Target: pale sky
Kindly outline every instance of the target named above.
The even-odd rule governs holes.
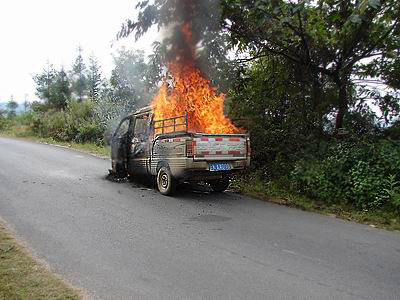
[[[116,42],[115,37],[124,20],[135,15],[135,6],[138,0],[116,0],[112,1],[94,0],[0,0],[0,102],[7,102],[12,94],[15,101],[23,103],[26,93],[28,101],[36,100],[35,91],[35,85],[32,79],[33,74],[40,73],[46,65],[48,61],[58,68],[63,65],[66,69],[70,68],[77,54],[76,50],[79,44],[83,49],[83,54],[86,59],[93,53],[98,58],[103,70],[104,75],[108,77],[112,68],[112,58],[111,53],[115,52],[119,47],[124,46],[129,49],[142,49],[150,52],[151,44],[157,36],[156,31],[135,43],[133,37]],[[114,47],[110,47],[114,41]]]

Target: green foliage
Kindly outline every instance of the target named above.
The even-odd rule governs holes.
[[[18,106],[18,103],[16,102],[12,99],[7,103],[7,108],[10,110],[15,111]]]
[[[179,0],[175,0],[167,1],[163,0],[151,2],[144,0],[137,3],[136,7],[137,12],[137,20],[127,20],[123,25],[118,37],[125,37],[132,33],[135,34],[136,41],[143,36],[154,24],[160,29],[163,27],[168,29],[168,35],[163,36],[162,40],[154,43],[154,55],[151,56],[152,64],[157,65],[157,69],[162,69],[173,59],[177,58],[182,59],[195,59],[196,64],[211,81],[213,85],[218,87],[222,92],[227,92],[232,79],[232,71],[234,68],[234,61],[229,58],[228,52],[231,48],[232,44],[226,31],[221,30],[221,15],[222,11],[220,1],[210,0],[193,1]],[[196,49],[196,54],[194,58],[192,52],[182,41],[186,40],[182,33],[182,25],[189,25],[192,35],[193,45],[202,45]]]
[[[255,197],[259,199],[277,203],[288,206],[300,208],[304,210],[315,211],[326,214],[333,215],[337,217],[362,223],[379,225],[379,227],[391,229],[400,230],[400,209],[393,209],[393,206],[388,205],[379,209],[360,209],[351,204],[330,201],[326,202],[308,197],[302,193],[300,194],[290,189],[290,185],[286,178],[274,179],[270,180],[265,178],[267,176],[263,171],[259,170],[248,170],[242,173],[235,175],[231,180],[230,189],[239,192]],[[390,203],[389,199],[386,203]]]
[[[8,121],[5,116],[5,112],[1,110],[0,111],[0,131],[6,129],[8,124]]]
[[[384,188],[384,192],[386,193],[386,200],[390,202],[400,211],[400,181],[396,180],[396,176],[392,174],[387,178],[385,179],[387,188]]]
[[[55,70],[50,64],[43,72],[34,76],[33,78],[36,84],[37,95],[40,99],[44,100],[49,108],[62,109],[66,107],[67,103],[71,96],[70,83],[66,73],[63,68],[59,71]]]
[[[45,112],[34,113],[31,124],[33,133],[39,136],[49,138],[60,141],[91,142],[99,144],[103,143],[104,129],[95,117],[93,113],[94,104],[88,101],[84,102],[70,101],[68,104],[66,109],[61,111],[50,110]]]
[[[9,119],[14,118],[15,118],[16,114],[16,109],[18,108],[18,104],[14,99],[12,95],[9,101],[8,101],[6,106],[7,108],[7,116]]]
[[[144,51],[134,51],[128,50],[124,49],[119,50],[117,54],[113,56],[115,66],[112,72],[110,80],[110,96],[111,100],[121,106],[125,106],[129,110],[133,110],[150,101],[150,93],[152,88],[156,87],[156,85],[151,85],[149,81],[151,77],[151,70],[149,65],[145,61]]]
[[[103,142],[103,136],[106,129],[108,136],[113,128],[114,121],[142,106],[150,101],[152,92],[157,88],[160,69],[154,65],[146,63],[144,53],[140,51],[130,51],[123,49],[117,52],[114,58],[115,65],[109,81],[102,79],[100,67],[93,54],[89,59],[88,69],[86,69],[80,49],[78,55],[68,78],[64,69],[58,71],[50,65],[41,73],[34,76],[38,96],[44,102],[33,102],[31,108],[34,113],[32,124],[32,131],[40,136],[53,138],[59,141],[97,142]],[[71,96],[76,96],[81,104],[77,104]],[[86,99],[87,93],[90,99]]]
[[[383,135],[387,138],[388,138],[396,140],[400,140],[400,120],[397,120],[392,126],[388,127],[383,130]]]
[[[293,198],[293,195],[287,187],[287,182],[281,178],[281,180],[271,179],[273,180],[268,179],[268,173],[261,169],[258,169],[249,171],[247,170],[239,174],[234,175],[231,179],[230,186],[231,189],[262,198],[266,197],[272,200],[279,198],[284,198],[289,199]]]
[[[326,137],[327,133],[323,131],[330,126],[327,117],[331,109],[328,100],[331,96],[331,90],[329,86],[325,87],[323,96],[317,103],[310,95],[310,86],[295,81],[296,71],[293,65],[278,57],[266,56],[252,63],[250,68],[242,70],[229,94],[228,101],[229,115],[234,119],[243,120],[237,124],[250,131],[252,143],[252,165],[267,169],[270,177],[278,177],[286,174],[292,169],[292,165],[302,156],[305,148],[315,150]]]
[[[388,205],[397,206],[398,200],[398,189],[397,185],[400,178],[400,141],[388,140],[385,139],[376,141],[335,141],[320,158],[306,161],[299,161],[292,172],[290,177],[293,183],[293,187],[298,191],[304,193],[313,198],[326,202],[331,202],[348,203],[364,209],[373,209]]]
[[[33,112],[38,113],[43,113],[51,109],[50,105],[46,103],[44,103],[37,101],[33,101],[31,104],[31,108]]]
[[[27,126],[31,124],[33,120],[34,116],[34,113],[32,112],[27,112],[25,113],[24,113],[17,115],[16,120],[17,123],[23,125],[23,126]]]
[[[78,99],[80,101],[84,100],[83,99],[87,94],[88,82],[86,74],[86,66],[83,60],[82,53],[82,49],[79,45],[78,50],[78,54],[73,65],[72,64],[71,77],[71,89],[74,94]]]
[[[96,57],[93,55],[89,57],[89,62],[87,78],[88,88],[89,94],[89,98],[94,101],[98,100],[100,93],[102,81],[102,76],[99,64]]]
[[[90,142],[95,143],[99,145],[103,143],[104,129],[99,124],[99,123],[94,120],[85,120],[80,124],[78,128],[78,132],[75,137],[73,141],[81,143]]]
[[[353,102],[350,91],[356,63],[367,57],[383,57],[385,51],[398,48],[400,41],[398,37],[399,24],[398,17],[400,5],[398,1],[305,1],[291,2],[283,0],[277,1],[266,0],[254,1],[246,1],[227,0],[222,1],[224,26],[231,34],[234,45],[243,52],[250,52],[253,57],[259,57],[267,53],[284,58],[299,67],[303,74],[300,81],[321,82],[321,78],[327,77],[337,87],[337,96],[331,99],[332,108],[337,109],[336,120],[336,129],[343,128],[343,120]],[[319,86],[314,84],[313,88],[314,92],[318,92]],[[380,74],[376,72],[372,75],[377,78]]]
[[[225,57],[230,49],[248,57],[244,62],[270,54],[296,65],[299,75],[289,83],[298,82],[307,83],[312,88],[309,94],[315,103],[321,99],[320,94],[321,85],[328,79],[337,88],[335,97],[323,100],[329,100],[332,111],[336,112],[336,129],[343,128],[344,119],[354,101],[351,94],[353,75],[357,69],[355,64],[369,57],[377,57],[376,61],[383,65],[389,53],[393,54],[400,45],[399,33],[400,25],[398,18],[400,11],[400,2],[395,0],[382,1],[376,0],[327,1],[323,0],[313,1],[260,0],[256,1],[234,0],[220,0],[220,8],[215,5],[218,1],[207,0],[199,1],[184,1],[180,0],[166,1],[139,1],[136,7],[138,11],[137,18],[126,22],[119,33],[120,37],[135,33],[136,40],[145,34],[152,25],[162,26],[171,26],[172,38],[163,40],[161,50],[164,54],[164,63],[175,56],[184,57],[177,47],[182,39],[179,29],[182,24],[188,24],[193,34],[194,44],[201,44],[198,55],[200,63],[205,56],[210,67],[208,73],[217,74],[221,77],[230,77]],[[396,77],[399,64],[392,64],[394,59],[390,59],[389,66],[379,68],[372,74],[375,78],[381,75],[390,84]],[[221,76],[220,70],[225,70],[225,76]]]

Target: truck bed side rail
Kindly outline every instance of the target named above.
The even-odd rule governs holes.
[[[170,118],[163,119],[159,120],[154,120],[153,123],[155,134],[173,133],[184,132],[188,132],[188,114],[186,113],[185,115],[177,116]]]

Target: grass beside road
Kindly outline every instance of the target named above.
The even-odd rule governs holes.
[[[239,176],[233,180],[232,189],[237,192],[265,201],[273,202],[282,205],[299,208],[303,210],[315,212],[339,218],[389,230],[400,230],[400,214],[385,208],[378,210],[360,210],[347,204],[333,204],[320,202],[309,198],[305,196],[295,194],[291,192],[281,184],[272,181],[268,182],[257,177],[250,180],[244,180]]]
[[[4,131],[0,131],[0,136],[10,137],[33,141],[41,143],[58,145],[88,153],[103,157],[110,157],[110,146],[98,145],[91,143],[82,143],[68,142],[56,141],[51,138],[45,138],[36,136],[31,133],[27,126],[19,125],[21,126],[14,126],[10,129]]]
[[[53,274],[35,260],[31,256],[27,251],[14,240],[3,224],[0,223],[0,300],[27,299],[83,299],[78,291],[69,286],[59,278]]]

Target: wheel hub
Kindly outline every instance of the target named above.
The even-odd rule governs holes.
[[[161,175],[161,184],[162,188],[166,189],[168,186],[168,175],[164,173],[164,174]]]

